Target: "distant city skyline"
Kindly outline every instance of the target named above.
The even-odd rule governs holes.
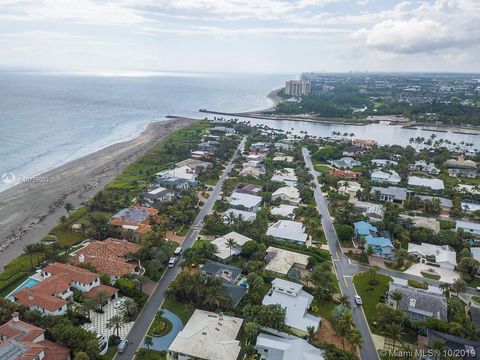
[[[395,1],[389,0],[115,0],[0,0],[0,69],[42,69],[118,75],[142,75],[148,72],[176,71],[181,72],[252,72],[277,73],[369,71],[390,72],[480,72],[478,57],[480,50],[480,0],[466,0]]]

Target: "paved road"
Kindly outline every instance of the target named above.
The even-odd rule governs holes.
[[[180,266],[182,258],[180,258],[173,268],[168,268],[158,283],[153,293],[142,310],[129,333],[127,337],[129,344],[126,350],[123,354],[117,354],[114,359],[117,360],[129,360],[133,359],[136,352],[142,343],[144,337],[155,315],[160,308],[165,298],[166,292],[170,284],[175,278],[180,271]],[[206,202],[195,219],[184,240],[182,245],[183,249],[190,248],[196,240],[203,226],[203,221],[205,217],[212,209],[221,191],[224,182],[233,168],[233,161],[244,149],[246,138],[243,138],[236,151]]]
[[[353,299],[356,292],[352,282],[352,276],[360,269],[356,269],[350,263],[349,259],[343,254],[337,235],[334,229],[327,205],[327,201],[321,191],[319,183],[317,179],[317,174],[313,167],[308,149],[302,149],[305,162],[307,166],[314,178],[314,194],[318,210],[322,217],[321,221],[332,257],[341,292],[350,298],[353,311],[352,312],[354,323],[361,333],[364,343],[360,353],[361,359],[366,360],[370,360],[379,359],[378,354],[374,346],[370,331],[362,307],[356,305]]]

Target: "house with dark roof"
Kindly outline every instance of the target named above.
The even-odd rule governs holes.
[[[447,320],[448,306],[446,297],[442,294],[433,293],[426,290],[416,288],[409,286],[392,283],[389,285],[388,298],[388,305],[392,307],[397,308],[405,312],[408,318],[412,321],[422,321],[428,318],[434,318],[443,320]],[[399,301],[394,300],[392,296],[394,292],[399,293],[402,295]]]
[[[12,314],[12,319],[6,323],[0,326],[0,359],[5,360],[70,360],[70,349],[64,346],[45,339],[45,330],[39,327],[30,324],[19,319],[19,314],[16,312]]]
[[[387,187],[378,187],[372,186],[371,188],[370,195],[375,197],[378,194],[380,201],[385,202],[402,203],[406,200],[407,196],[407,190],[403,188],[391,186]]]
[[[175,198],[176,194],[174,190],[164,187],[157,187],[150,189],[144,193],[143,198],[143,204],[149,207],[156,206],[158,207],[164,203],[171,201]]]
[[[432,329],[428,329],[427,334],[427,344],[430,346],[434,345],[439,339],[443,343],[445,347],[451,350],[460,352],[458,353],[465,355],[458,357],[466,360],[480,360],[480,342],[440,332]]]
[[[242,275],[242,269],[221,263],[209,261],[201,266],[201,270],[203,274],[216,277],[222,281],[224,293],[231,298],[232,307],[236,307],[248,290],[248,285]]]

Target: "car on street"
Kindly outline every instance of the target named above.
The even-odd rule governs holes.
[[[126,349],[128,345],[128,340],[124,339],[126,340],[119,341],[121,342],[117,345],[117,350],[119,353],[123,353]]]
[[[171,257],[169,260],[168,266],[169,268],[173,268],[178,258],[176,255],[175,257]]]
[[[354,296],[356,304],[359,305],[363,304],[362,298],[358,295],[355,295],[355,298]]]

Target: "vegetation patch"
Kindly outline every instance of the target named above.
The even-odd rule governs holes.
[[[183,303],[177,302],[174,298],[170,297],[166,297],[163,303],[162,308],[166,309],[172,312],[178,316],[182,321],[183,324],[185,325],[188,321],[192,315],[195,309],[191,305]]]
[[[423,289],[428,289],[428,285],[412,279],[409,279],[408,281],[408,285],[416,288]]]
[[[169,333],[172,329],[172,323],[167,319],[161,315],[160,311],[155,317],[153,322],[150,327],[148,331],[148,335],[154,336],[161,337]]]
[[[421,275],[426,278],[437,280],[438,280],[442,277],[440,275],[425,271],[421,271]]]

